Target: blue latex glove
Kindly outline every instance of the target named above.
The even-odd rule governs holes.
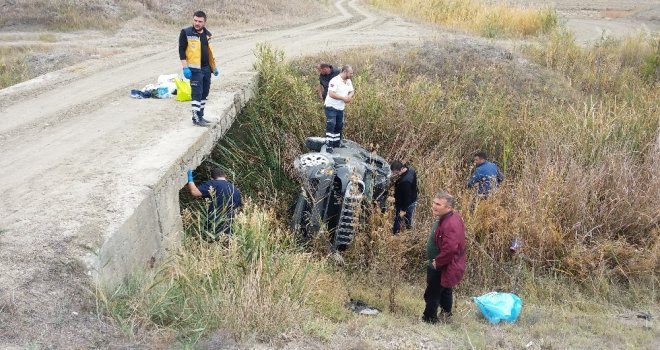
[[[190,68],[186,67],[184,67],[183,70],[183,74],[186,79],[191,79],[192,75]]]
[[[214,75],[217,76],[219,75],[219,71],[217,67],[216,67],[213,72]]]
[[[187,174],[189,184],[190,182],[194,182],[193,179],[193,171],[190,169],[188,169]]]

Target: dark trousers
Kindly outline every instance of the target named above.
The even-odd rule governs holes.
[[[395,205],[395,214],[393,226],[392,230],[394,234],[399,233],[401,229],[402,223],[406,229],[411,229],[413,224],[413,216],[417,203],[416,202],[404,208],[396,207]],[[405,211],[403,218],[399,216],[400,211]]]
[[[438,322],[438,306],[440,306],[444,315],[451,316],[453,299],[452,288],[443,288],[440,283],[441,272],[430,267],[427,267],[427,286],[424,295],[424,299],[426,303],[425,309],[423,315],[423,320],[429,322]]]
[[[191,100],[192,111],[198,115],[204,115],[204,109],[206,101],[210,91],[211,77],[211,71],[209,65],[200,69],[191,69],[192,76],[190,80],[192,102]]]
[[[338,110],[332,107],[325,107],[324,109],[326,117],[326,143],[331,147],[339,147],[344,123],[344,110]]]

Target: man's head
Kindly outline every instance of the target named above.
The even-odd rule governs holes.
[[[394,175],[400,175],[406,171],[407,169],[406,165],[404,164],[399,160],[396,160],[392,162],[390,166],[390,169]]]
[[[480,165],[487,161],[488,157],[487,153],[483,151],[479,151],[474,154],[473,159],[475,165]]]
[[[446,192],[438,192],[435,196],[432,203],[432,212],[435,217],[439,217],[453,211],[456,204],[456,202],[453,196]]]
[[[316,65],[316,67],[319,74],[324,75],[330,74],[332,71],[332,65],[325,63],[321,63]]]
[[[205,13],[202,10],[194,12],[193,17],[193,28],[197,31],[199,32],[203,30],[205,26],[206,20],[207,18]]]
[[[353,69],[351,65],[344,65],[341,70],[341,74],[343,79],[351,79],[353,75]]]
[[[223,178],[226,176],[224,171],[221,169],[217,167],[215,167],[211,169],[211,177],[214,179],[218,179]]]

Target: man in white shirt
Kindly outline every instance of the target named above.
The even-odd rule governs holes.
[[[324,107],[326,118],[326,152],[333,153],[333,147],[339,147],[343,128],[344,114],[345,105],[353,100],[354,90],[351,79],[353,75],[353,69],[349,64],[342,67],[340,74],[330,80],[328,88],[328,93],[324,103]]]

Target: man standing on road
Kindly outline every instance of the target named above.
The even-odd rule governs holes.
[[[413,224],[413,216],[417,203],[418,192],[416,171],[413,167],[403,164],[400,160],[395,160],[390,167],[392,174],[396,176],[394,193],[395,203],[395,216],[392,230],[394,234],[400,233],[402,222],[406,229],[411,229]]]
[[[344,123],[344,113],[345,105],[353,100],[354,90],[351,78],[353,75],[353,69],[349,64],[342,67],[340,74],[330,80],[328,88],[328,93],[324,102],[326,119],[326,152],[333,153],[333,147],[339,147]]]
[[[491,190],[500,184],[504,178],[497,165],[494,163],[487,160],[488,156],[485,152],[479,151],[474,154],[474,163],[476,167],[473,175],[469,179],[466,186],[471,189],[476,184],[478,184],[477,192],[480,197],[487,198]]]
[[[211,171],[211,180],[205,182],[198,187],[194,184],[192,170],[188,170],[188,187],[191,194],[195,197],[201,197],[210,199],[208,210],[206,226],[206,234],[204,238],[211,241],[216,240],[220,234],[231,234],[231,224],[236,213],[242,204],[240,191],[237,187],[227,180],[224,171],[219,168],[213,168]]]
[[[316,68],[319,73],[319,81],[318,94],[322,102],[324,102],[327,96],[329,84],[330,80],[336,76],[340,74],[339,69],[335,68],[331,65],[326,63],[321,63],[316,65]]]
[[[422,319],[426,323],[438,323],[438,306],[440,306],[442,320],[448,320],[451,315],[453,302],[452,290],[461,280],[465,271],[466,259],[465,244],[466,246],[464,223],[460,215],[454,209],[456,203],[454,197],[444,191],[435,195],[432,204],[432,214],[439,219],[434,225],[427,242],[427,255],[428,259],[427,274],[427,283],[424,298],[426,304]]]
[[[210,89],[211,79],[211,73],[218,77],[219,72],[210,42],[212,35],[205,27],[207,17],[203,11],[196,11],[193,16],[193,26],[182,29],[179,38],[179,54],[185,78],[190,79],[192,98],[192,120],[194,125],[203,126],[207,126],[211,123],[204,118],[204,109]]]

